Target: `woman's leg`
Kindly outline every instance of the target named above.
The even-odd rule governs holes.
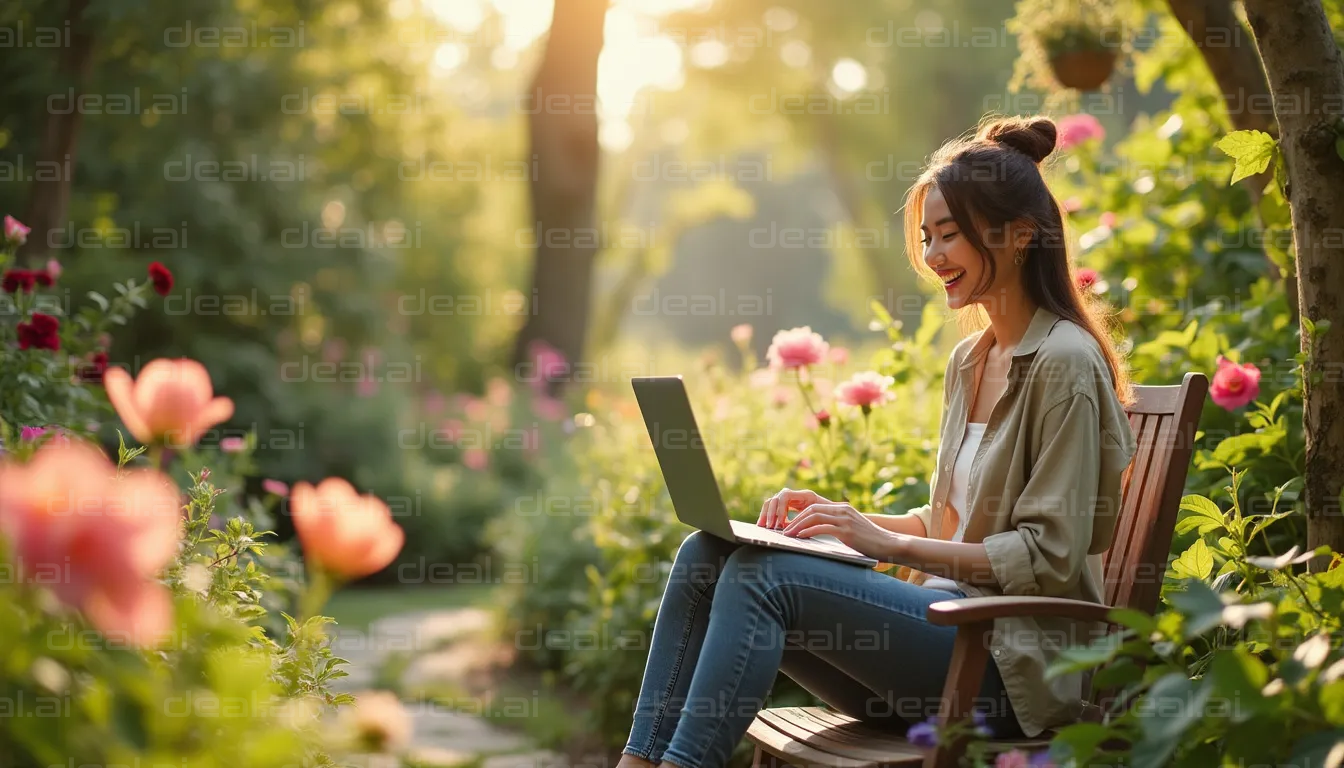
[[[676,730],[661,760],[683,768],[721,768],[761,707],[781,666],[787,645],[798,645],[874,692],[872,697],[845,706],[863,706],[867,720],[915,722],[937,713],[957,629],[928,624],[923,617],[929,604],[950,597],[947,592],[920,587],[871,570],[808,555],[744,545],[731,554],[718,579],[708,628]],[[995,670],[987,674],[982,699],[975,702],[998,735],[1008,735],[1013,717]]]
[[[694,531],[684,540],[677,551],[655,622],[647,660],[630,735],[622,753],[657,763],[670,740],[677,723],[706,634],[716,582],[729,557],[741,544],[727,541],[701,531]]]

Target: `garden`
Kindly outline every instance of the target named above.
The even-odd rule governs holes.
[[[1044,173],[1066,216],[1074,283],[1101,308],[1137,385],[1177,385],[1189,371],[1209,378],[1156,612],[1113,610],[1117,633],[1065,652],[1048,676],[1091,670],[1094,690],[1111,692],[1100,719],[1061,726],[1041,749],[991,749],[983,726],[917,723],[906,736],[921,747],[957,739],[967,766],[1344,766],[1344,387],[1344,52],[1344,3],[1339,0],[946,0],[769,0],[19,0],[0,14],[0,766],[454,766],[496,768],[615,764],[628,735],[659,604],[683,539],[630,379],[682,374],[731,518],[755,523],[763,500],[783,488],[807,488],[873,515],[899,515],[930,501],[947,358],[962,336],[941,292],[909,268],[899,208],[929,154],[988,114],[1048,114],[1060,131]],[[780,674],[768,706],[820,706],[807,689]],[[752,744],[742,741],[730,763],[751,765]],[[901,563],[878,564],[888,578],[909,578]]]

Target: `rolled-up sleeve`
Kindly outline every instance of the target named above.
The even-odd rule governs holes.
[[[1049,408],[1042,420],[1039,451],[1031,466],[1029,478],[1011,513],[1012,529],[986,537],[983,542],[993,572],[1004,595],[1060,595],[1072,589],[1086,563],[1100,478],[1101,430],[1097,407],[1088,395],[1076,392]]]
[[[925,533],[925,537],[928,537],[931,530],[931,518],[932,508],[931,504],[925,504],[920,507],[909,510],[906,514],[906,516],[914,517],[920,520],[924,527]]]

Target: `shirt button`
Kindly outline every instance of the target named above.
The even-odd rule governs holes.
[[[996,657],[1001,657],[1002,653],[1002,649],[995,649],[992,654]]]
[[[938,501],[936,502],[935,503],[935,507],[940,508],[944,505],[942,501]]]

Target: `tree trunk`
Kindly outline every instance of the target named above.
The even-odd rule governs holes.
[[[596,88],[598,57],[603,45],[603,27],[609,0],[556,0],[553,20],[544,53],[524,103],[528,112],[531,157],[536,166],[529,185],[533,218],[530,224],[535,249],[530,312],[515,342],[514,366],[531,360],[530,345],[542,340],[561,352],[572,365],[582,361],[590,311],[593,265],[604,234],[595,216],[599,158]]]
[[[1344,61],[1319,0],[1245,0],[1248,19],[1254,31],[1273,98],[1289,185],[1288,193],[1298,265],[1299,300],[1303,318],[1318,324],[1328,320],[1331,328],[1313,341],[1303,333],[1303,351],[1308,352],[1304,418],[1306,437],[1305,502],[1308,516],[1308,548],[1325,544],[1337,551],[1344,551],[1344,520],[1341,516],[1340,494],[1344,478],[1344,390],[1333,377],[1344,363],[1344,163],[1335,147],[1343,124],[1338,116],[1344,101]]]
[[[34,265],[42,261],[48,252],[52,229],[64,229],[67,217],[74,164],[82,116],[77,104],[92,63],[93,38],[83,18],[88,0],[71,0],[66,14],[71,29],[69,45],[62,49],[58,62],[58,93],[74,93],[74,103],[68,113],[54,113],[44,101],[44,124],[36,167],[62,169],[52,179],[48,173],[34,180],[22,221],[33,230],[18,255],[20,264]]]
[[[1255,43],[1233,10],[1232,0],[1167,0],[1170,9],[1201,54],[1223,97],[1232,127],[1236,130],[1257,130],[1272,134],[1277,134],[1277,127],[1270,111],[1264,108],[1271,96]],[[1279,276],[1284,284],[1292,320],[1296,323],[1299,313],[1295,274],[1283,275],[1266,252],[1266,261],[1272,275]],[[1258,210],[1263,190],[1272,177],[1273,171],[1271,167],[1266,172],[1249,177],[1240,182],[1250,195],[1253,206]]]

